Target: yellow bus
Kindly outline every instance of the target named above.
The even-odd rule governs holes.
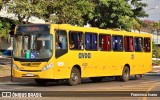
[[[131,75],[133,75],[137,78],[141,77],[143,74],[152,70],[152,38],[150,34],[135,33],[131,32],[109,30],[94,28],[83,27],[73,26],[66,24],[29,24],[27,25],[20,25],[15,28],[14,40],[13,47],[13,76],[17,78],[33,78],[38,85],[44,85],[48,82],[52,80],[66,80],[71,85],[76,85],[81,83],[81,78],[89,78],[93,81],[101,81],[104,77],[109,76],[114,76],[116,80],[124,81],[128,81]]]

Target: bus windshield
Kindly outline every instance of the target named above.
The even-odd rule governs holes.
[[[13,55],[14,59],[22,60],[26,60],[29,59],[34,61],[47,58],[48,60],[51,57],[53,52],[52,47],[52,35],[50,34],[17,34],[14,36],[13,51]]]

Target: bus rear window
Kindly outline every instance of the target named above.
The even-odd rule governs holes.
[[[150,52],[151,48],[150,43],[151,45],[150,38],[144,38],[144,52]]]
[[[135,53],[136,52],[142,52],[143,50],[143,44],[142,46],[143,42],[143,38],[139,37],[135,37],[134,40]]]

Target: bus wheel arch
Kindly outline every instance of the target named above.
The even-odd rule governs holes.
[[[67,80],[69,85],[73,86],[76,85],[80,84],[81,82],[81,69],[79,65],[74,65],[71,70],[70,74],[70,78]]]
[[[128,81],[130,78],[130,68],[129,64],[125,64],[122,71],[122,75],[120,76],[120,80],[124,82]]]

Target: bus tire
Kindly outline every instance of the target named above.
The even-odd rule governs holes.
[[[140,74],[136,74],[135,77],[135,79],[140,79],[141,77],[141,75]]]
[[[103,77],[90,77],[90,81],[91,80],[94,82],[99,82],[103,80],[105,78]]]
[[[140,74],[140,77],[143,78],[144,76],[144,74]]]
[[[80,82],[81,84],[81,75],[79,69],[75,67],[73,67],[70,75],[70,78],[67,80],[69,85],[71,86],[78,85]]]
[[[125,66],[123,69],[122,76],[120,76],[120,80],[124,82],[128,81],[130,78],[130,71],[128,67],[129,66]]]
[[[44,79],[35,79],[36,84],[40,86],[45,86],[47,83],[48,82]]]

